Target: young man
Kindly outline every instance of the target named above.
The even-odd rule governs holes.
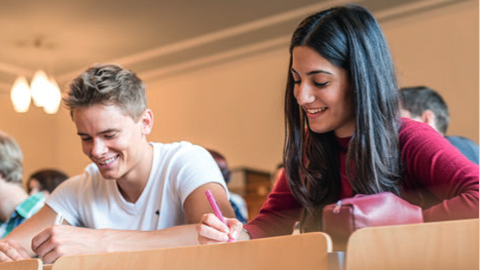
[[[419,86],[415,87],[407,87],[400,89],[401,103],[401,116],[425,123],[429,125],[441,134],[466,157],[471,161],[479,165],[479,146],[474,142],[467,138],[459,136],[445,136],[449,123],[449,114],[447,105],[439,94],[434,90],[424,86]]]
[[[144,86],[140,79],[132,72],[115,65],[100,65],[89,69],[73,80],[64,101],[70,112],[80,138],[83,151],[93,163],[86,168],[84,173],[66,181],[57,188],[39,213],[13,231],[0,245],[0,261],[17,260],[36,254],[46,263],[53,262],[58,258],[65,255],[146,249],[197,244],[196,226],[204,213],[213,211],[205,196],[205,189],[211,190],[225,216],[234,217],[233,211],[229,205],[226,186],[215,162],[205,149],[186,142],[169,144],[149,143],[146,137],[151,131],[153,123],[153,112],[146,107]],[[52,226],[59,212],[63,215],[68,226]],[[174,227],[183,224],[193,225]]]
[[[19,146],[13,138],[0,131],[0,219],[0,239],[9,234],[13,229],[29,218],[42,208],[45,201],[45,197],[43,193],[30,196],[25,191],[22,186],[23,168],[22,164],[23,160],[23,155]]]

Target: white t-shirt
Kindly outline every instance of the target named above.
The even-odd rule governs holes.
[[[226,186],[219,169],[211,155],[203,147],[182,141],[170,144],[153,143],[153,164],[148,181],[141,195],[135,203],[127,202],[120,193],[115,180],[107,180],[102,177],[98,170],[97,166],[93,163],[86,167],[85,172],[66,181],[56,188],[46,203],[56,212],[61,212],[67,222],[74,226],[79,226],[96,229],[106,228],[130,230],[156,230],[186,224],[186,219],[183,207],[183,203],[192,191],[205,184],[212,182],[219,183],[227,191]]]

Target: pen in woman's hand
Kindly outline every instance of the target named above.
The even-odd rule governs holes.
[[[209,189],[208,188],[205,192],[205,193],[210,204],[217,218],[223,222],[224,224],[228,226],[225,220],[217,203],[213,195]],[[228,242],[234,242],[234,239],[229,236]]]

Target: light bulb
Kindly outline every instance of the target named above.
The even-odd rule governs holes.
[[[12,87],[11,93],[11,97],[12,103],[16,112],[23,113],[28,111],[31,101],[31,95],[27,80],[24,76],[19,76],[15,81]]]
[[[33,77],[31,84],[31,94],[35,105],[39,107],[43,107],[48,97],[48,94],[51,84],[46,74],[43,70],[39,70],[37,71],[36,71]]]
[[[50,77],[50,87],[48,88],[48,92],[47,97],[44,102],[44,106],[43,106],[45,113],[50,114],[54,114],[57,112],[60,105],[61,99],[61,93],[59,88],[58,85],[53,77]]]

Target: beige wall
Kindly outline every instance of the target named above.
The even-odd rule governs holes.
[[[32,106],[29,112],[24,114],[19,114],[14,111],[11,103],[9,95],[3,94],[0,97],[0,129],[14,137],[23,150],[24,154],[24,165],[26,174],[30,173],[32,169],[56,165],[57,149],[56,140],[58,127],[57,124],[57,115],[46,115],[42,110]]]
[[[287,69],[288,53],[286,46],[191,71],[189,70],[174,76],[153,81],[146,81],[148,102],[155,114],[155,123],[150,140],[167,142],[186,140],[215,149],[225,154],[233,168],[242,166],[271,171],[281,159],[284,132],[283,115],[283,94]],[[452,118],[449,133],[466,136],[478,142],[479,121],[478,116],[478,88],[478,3],[474,1],[451,8],[419,14],[411,17],[382,23],[382,27],[389,43],[399,72],[401,86],[425,84],[438,90],[446,99],[450,107]],[[60,167],[70,174],[80,173],[88,162],[81,152],[80,144],[74,126],[65,110],[54,116],[46,115],[35,108],[25,114],[14,113],[7,95],[1,95],[0,106],[0,128],[16,137],[26,153],[25,166],[27,174],[41,167]]]
[[[281,162],[283,139],[283,96],[288,64],[288,50],[281,49],[195,71],[191,73],[148,84],[148,92],[149,104],[156,114],[156,120],[152,139],[167,142],[179,140],[187,140],[217,150],[225,155],[231,166],[243,166],[271,171],[276,164]]]
[[[448,105],[451,118],[447,135],[463,135],[478,143],[479,121],[479,32],[479,13],[478,1],[472,1],[446,9],[420,14],[406,19],[384,24],[383,28],[390,45],[397,67],[400,86],[426,85],[438,91],[444,98]]]

